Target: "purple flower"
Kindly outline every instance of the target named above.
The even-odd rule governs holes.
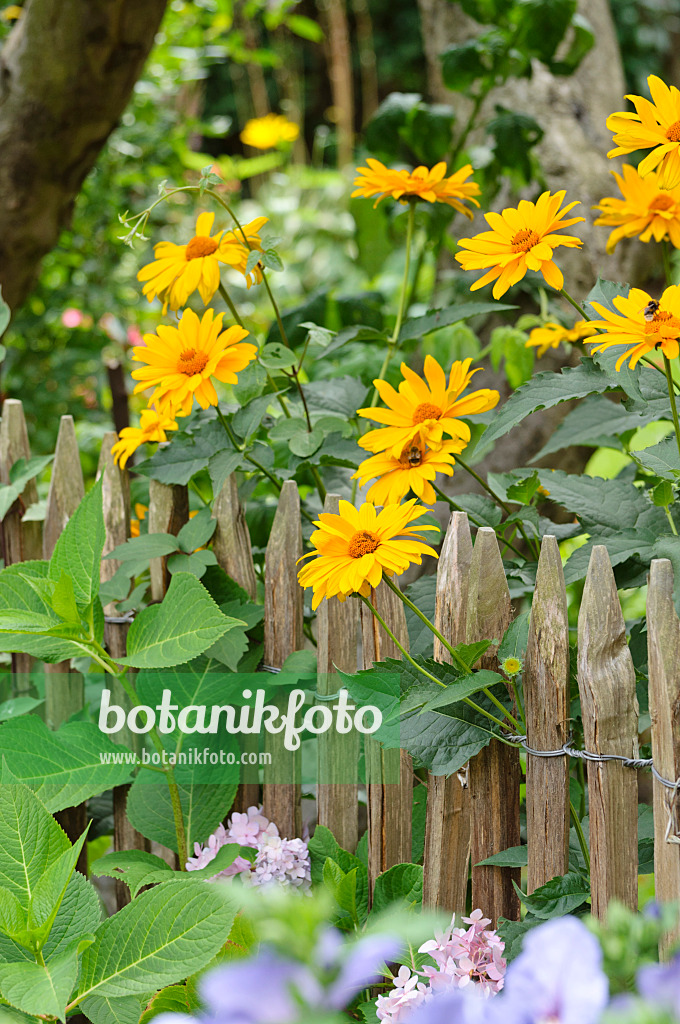
[[[505,1024],[595,1024],[608,1001],[608,980],[602,969],[602,952],[598,941],[578,919],[569,916],[547,922],[529,932],[524,939],[523,951],[508,969],[503,998],[493,1001],[505,1005]]]
[[[359,991],[373,984],[383,976],[379,969],[386,961],[393,960],[402,949],[402,944],[392,936],[384,935],[374,935],[365,937],[354,945],[349,947],[349,951],[341,965],[340,972],[328,991],[325,1004],[330,1008],[339,1010],[346,1006]]]
[[[677,954],[669,964],[650,964],[643,967],[637,973],[637,984],[638,992],[650,1003],[672,1012],[680,1020],[680,954]]]

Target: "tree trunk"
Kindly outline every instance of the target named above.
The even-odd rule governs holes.
[[[31,290],[42,258],[57,242],[61,230],[68,225],[76,195],[127,103],[153,43],[168,0],[33,0],[29,0],[0,53],[0,284],[9,307],[16,310]]]

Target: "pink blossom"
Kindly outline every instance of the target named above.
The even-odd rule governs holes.
[[[64,310],[61,316],[61,321],[64,326],[68,328],[77,328],[83,323],[84,315],[81,311],[73,307],[69,307]]]
[[[131,345],[138,346],[144,344],[142,333],[136,325],[130,325],[127,329],[126,334],[128,343]]]

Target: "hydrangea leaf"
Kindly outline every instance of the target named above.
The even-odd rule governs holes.
[[[0,993],[15,1007],[28,1014],[52,1015],[65,1022],[65,1009],[77,979],[79,952],[95,939],[93,935],[74,940],[69,948],[42,965],[28,962],[9,964],[0,964]]]
[[[379,911],[394,906],[395,902],[404,902],[410,908],[422,905],[423,883],[423,867],[416,864],[402,863],[393,866],[383,873],[376,879],[373,896],[372,911]]]
[[[49,565],[48,578],[57,582],[64,573],[72,579],[75,597],[78,604],[85,607],[89,606],[99,592],[101,559],[105,541],[105,528],[102,507],[102,496],[103,478],[101,477],[85,496],[67,523],[56,544]]]
[[[553,878],[547,883],[533,891],[530,895],[524,894],[513,881],[513,885],[521,900],[532,914],[539,918],[544,919],[563,916],[569,914],[585,903],[590,897],[590,883],[589,879],[577,872],[570,872],[566,875]]]

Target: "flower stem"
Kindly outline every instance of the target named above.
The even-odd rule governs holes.
[[[465,512],[454,500],[439,488],[436,482],[432,482],[433,489],[454,511]],[[496,530],[497,535],[501,543],[515,552],[520,557],[525,561],[525,556],[515,545]],[[484,527],[486,524],[472,514],[467,512],[468,518],[476,527]]]
[[[558,291],[574,308],[579,314],[582,319],[589,321],[592,319],[585,311],[581,305],[563,288]]]
[[[497,495],[484,479],[465,462],[460,457],[460,455],[456,455],[456,462],[477,481],[507,514],[512,514],[510,507]],[[517,526],[522,537],[529,548],[533,551],[536,558],[540,557],[540,550],[537,544],[531,541],[526,532],[522,524],[518,521]]]
[[[392,357],[398,346],[399,332],[400,332],[407,303],[412,242],[414,233],[415,219],[415,202],[410,200],[407,224],[404,273],[395,325],[391,336],[388,342],[386,354],[378,376],[376,380],[384,380]],[[379,400],[379,393],[376,387],[371,403],[371,408],[375,407]]]
[[[664,352],[663,354],[665,373],[667,380],[670,404],[677,445],[679,454],[680,454],[680,423],[678,414],[672,370],[670,361]]]
[[[510,681],[510,685],[512,689],[515,700],[521,719],[525,735],[527,730],[527,725],[525,713],[519,690],[519,687],[515,676]]]

